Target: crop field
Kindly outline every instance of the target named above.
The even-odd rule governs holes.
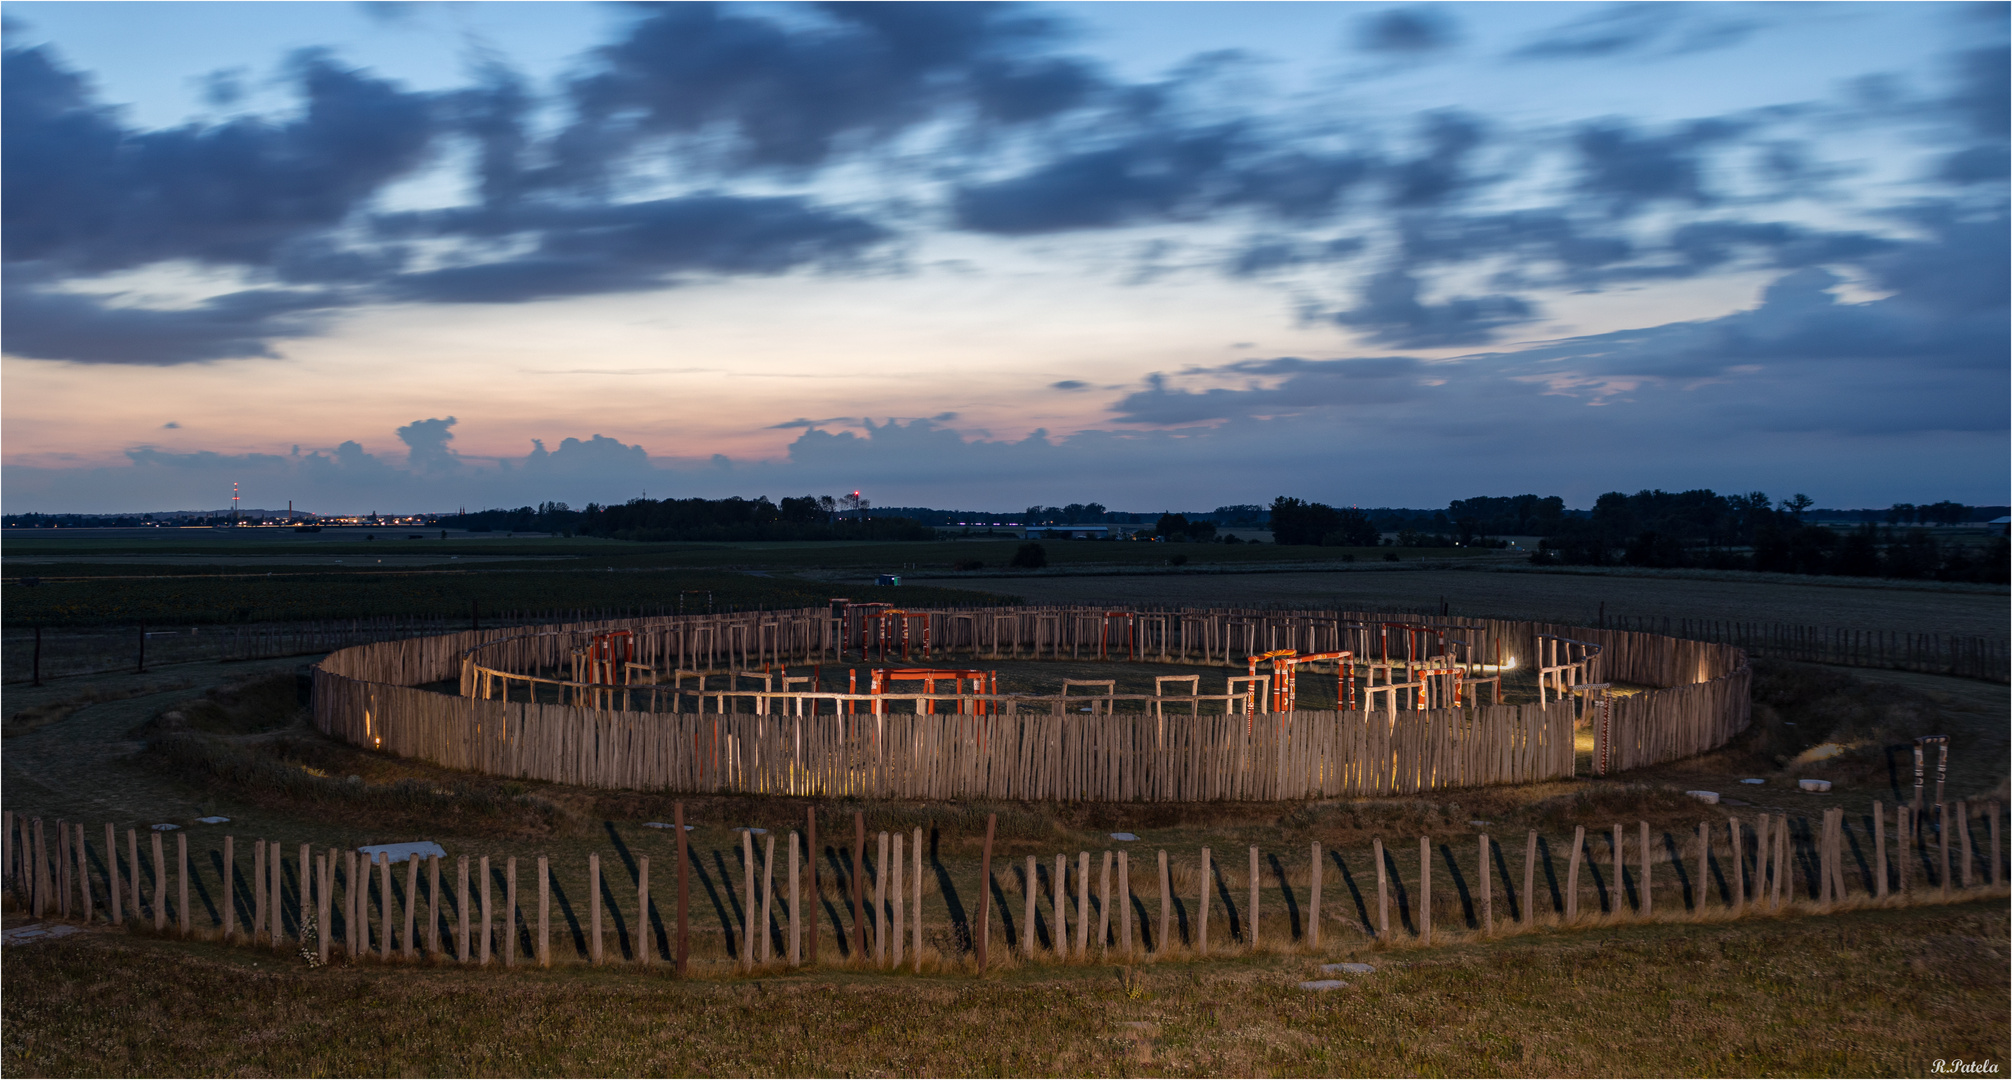
[[[1877,582],[1838,578],[1785,578],[1772,575],[1542,572],[1531,568],[1477,566],[1471,569],[1361,567],[1327,572],[1073,576],[976,577],[956,583],[970,589],[1009,589],[1031,602],[1092,602],[1212,605],[1251,604],[1331,605],[1353,610],[1438,611],[1443,600],[1451,614],[1481,617],[1528,618],[1594,625],[1603,606],[1608,616],[1743,621],[2002,637],[2007,629],[2008,594],[2005,587]]]

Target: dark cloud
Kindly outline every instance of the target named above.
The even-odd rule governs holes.
[[[1400,207],[1416,207],[1442,203],[1457,195],[1471,182],[1470,161],[1472,153],[1486,140],[1486,129],[1478,118],[1456,111],[1437,111],[1422,117],[1420,137],[1425,149],[1421,155],[1389,166],[1390,201]]]
[[[1057,381],[1049,385],[1051,389],[1066,391],[1077,391],[1088,389],[1090,384],[1080,380],[1069,379]]]
[[[770,275],[813,264],[831,265],[854,259],[892,237],[886,229],[863,218],[830,211],[795,197],[747,198],[719,195],[697,195],[680,198],[582,207],[531,205],[501,215],[479,210],[406,215],[381,223],[388,236],[528,238],[536,243],[526,254],[399,275],[384,284],[385,294],[404,299],[437,302],[506,302],[657,288],[688,275]]]
[[[1212,388],[1199,391],[1171,388],[1163,374],[1148,375],[1146,389],[1127,395],[1111,407],[1119,423],[1173,426],[1237,418],[1290,415],[1337,406],[1386,406],[1414,400],[1427,392],[1425,363],[1410,357],[1361,358],[1321,362],[1291,357],[1243,362],[1211,370],[1212,374],[1232,377],[1283,376],[1275,386],[1240,389]]]
[[[1738,135],[1739,125],[1724,121],[1700,121],[1661,135],[1646,134],[1621,121],[1604,121],[1582,126],[1572,139],[1579,159],[1579,189],[1605,202],[1614,213],[1629,214],[1656,203],[1677,203],[1703,207],[1715,201],[1706,186],[1704,152]]]
[[[1324,241],[1296,240],[1272,236],[1254,238],[1231,258],[1227,267],[1230,274],[1237,277],[1253,277],[1307,265],[1331,263],[1347,259],[1361,252],[1365,246],[1364,241],[1356,237],[1344,237]]]
[[[44,47],[7,51],[0,75],[0,127],[6,132],[1,153],[5,259],[36,260],[76,272],[100,272],[183,258],[217,264],[268,264],[287,243],[337,227],[389,182],[427,163],[437,129],[429,99],[344,68],[322,53],[302,52],[290,65],[302,106],[299,116],[280,123],[254,118],[144,132],[125,129],[112,111],[93,102],[83,78],[58,67]]]
[[[1122,226],[1143,221],[1198,215],[1215,202],[1239,133],[1233,128],[1221,128],[1143,137],[1121,145],[1069,154],[1013,178],[963,188],[954,196],[954,213],[959,226],[975,231],[1015,235]]]
[[[1759,27],[1753,22],[1717,18],[1711,6],[1676,3],[1626,3],[1613,5],[1570,21],[1511,54],[1517,58],[1538,60],[1606,58],[1625,54],[1680,55],[1737,45]]]
[[[336,303],[321,294],[262,289],[240,291],[217,296],[190,307],[165,309],[122,306],[112,298],[56,290],[24,281],[11,271],[5,289],[0,291],[0,345],[7,354],[28,358],[90,363],[165,365],[232,359],[277,357],[273,339],[317,332]]]
[[[1336,324],[1362,330],[1370,341],[1407,348],[1439,348],[1483,343],[1492,339],[1497,329],[1534,320],[1538,313],[1531,303],[1515,295],[1456,296],[1435,304],[1420,300],[1421,282],[1403,268],[1395,268],[1375,274],[1364,286],[1356,306],[1326,315]]]
[[[1452,44],[1459,37],[1452,21],[1439,10],[1429,7],[1409,7],[1388,9],[1358,21],[1354,43],[1359,50],[1376,53],[1419,54],[1439,50]]]
[[[980,3],[824,4],[822,22],[787,24],[706,4],[668,4],[633,25],[623,39],[596,51],[597,69],[574,80],[569,91],[579,119],[557,145],[572,177],[597,176],[614,155],[649,137],[724,132],[733,140],[729,159],[737,165],[800,168],[818,165],[837,154],[890,137],[957,105],[970,104],[989,121],[1022,122],[1048,117],[1085,101],[1102,82],[1087,64],[1029,52],[1055,37],[1056,26],[1006,5]]]

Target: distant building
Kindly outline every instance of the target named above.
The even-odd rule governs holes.
[[[1108,539],[1110,535],[1110,527],[1103,525],[1045,525],[1025,527],[1025,537],[1030,540],[1047,539]]]

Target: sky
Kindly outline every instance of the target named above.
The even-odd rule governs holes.
[[[1821,506],[2008,502],[2008,4],[1120,4],[16,3],[0,5],[0,503],[8,513],[140,511],[224,507],[235,482],[251,506],[380,513],[672,497],[863,493],[874,505],[993,510],[1094,501],[1122,510],[1203,509],[1288,495],[1346,505],[1431,507],[1479,494],[1556,493],[1577,507],[1612,489],[1806,492]]]

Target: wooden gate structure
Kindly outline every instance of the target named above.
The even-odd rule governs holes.
[[[1119,801],[1279,800],[1394,795],[1437,789],[1534,782],[1574,775],[1574,701],[1453,708],[1269,712],[1246,694],[1148,696],[1141,712],[1078,712],[1058,698],[988,695],[985,708],[919,708],[912,714],[846,708],[865,696],[807,690],[707,692],[721,708],[753,700],[749,711],[653,712],[631,688],[597,684],[568,704],[512,699],[507,685],[532,670],[560,668],[596,637],[627,630],[634,649],[624,670],[733,672],[773,665],[841,662],[860,635],[843,612],[812,610],[662,617],[474,631],[361,645],[333,652],[314,668],[313,716],[320,730],[363,747],[487,774],[620,789],[894,798]],[[1616,701],[1603,758],[1619,771],[1695,755],[1723,744],[1748,726],[1750,669],[1740,648],[1646,633],[1499,620],[1465,620],[1338,611],[1182,609],[1129,612],[1139,661],[1219,664],[1234,671],[1259,654],[1289,648],[1310,652],[1370,651],[1369,628],[1396,621],[1437,625],[1475,662],[1501,655],[1534,661],[1539,637],[1565,637],[1599,647],[1586,677],[1657,687]],[[1054,654],[1106,647],[1103,607],[937,608],[923,624],[929,655],[1003,656],[1028,646]],[[979,695],[900,695],[966,704]]]

